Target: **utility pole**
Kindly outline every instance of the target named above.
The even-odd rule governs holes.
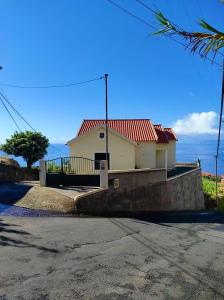
[[[217,180],[218,182],[218,163],[219,151],[220,139],[222,123],[223,108],[224,100],[224,62],[223,60],[223,64],[222,69],[223,67],[222,74],[222,83],[221,100],[220,116],[219,123],[218,140],[217,145],[217,149],[215,158],[216,158],[216,190],[216,200],[218,205],[218,185]]]
[[[105,91],[106,95],[105,95],[106,115],[105,123],[106,127],[106,158],[108,166],[108,170],[109,168],[109,163],[108,146],[108,74],[105,74],[105,89],[106,87]]]

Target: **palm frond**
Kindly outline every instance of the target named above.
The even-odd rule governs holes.
[[[198,52],[202,57],[206,57],[210,52],[214,52],[214,58],[218,51],[218,50],[224,47],[224,33],[216,29],[203,20],[200,20],[199,24],[202,28],[207,30],[207,32],[191,32],[185,31],[177,26],[173,24],[165,17],[161,11],[158,11],[155,16],[162,28],[155,32],[154,35],[162,34],[171,35],[175,34],[181,36],[185,39],[186,43],[186,47],[191,49],[191,52]]]

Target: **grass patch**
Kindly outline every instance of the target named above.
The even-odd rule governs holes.
[[[202,183],[203,191],[205,199],[205,204],[206,208],[216,208],[219,210],[224,210],[224,184],[222,183],[221,182],[221,178],[218,178],[217,187],[217,201],[216,198],[216,182],[215,177],[207,178],[209,177],[202,177]]]

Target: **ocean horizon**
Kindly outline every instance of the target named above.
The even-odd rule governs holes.
[[[176,151],[176,161],[179,162],[191,162],[189,163],[196,162],[199,158],[201,162],[202,171],[204,172],[215,173],[215,157],[217,142],[215,139],[205,140],[207,139],[189,140],[188,139],[181,141],[181,140],[177,142]],[[47,160],[52,159],[59,157],[65,157],[69,156],[69,149],[67,145],[63,144],[50,144],[48,148],[48,154],[43,158]],[[221,146],[220,153],[220,157],[218,161],[218,174],[220,175],[224,174],[224,152]],[[7,156],[14,159],[22,166],[26,166],[26,162],[24,161],[22,157],[15,157],[11,155],[8,155],[1,151],[0,152],[0,156]],[[34,165],[38,165],[38,161],[37,163]]]

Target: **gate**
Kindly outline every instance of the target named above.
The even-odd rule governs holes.
[[[49,186],[100,186],[100,161],[92,160],[87,158],[79,157],[60,157],[55,159],[46,161],[46,185]]]

